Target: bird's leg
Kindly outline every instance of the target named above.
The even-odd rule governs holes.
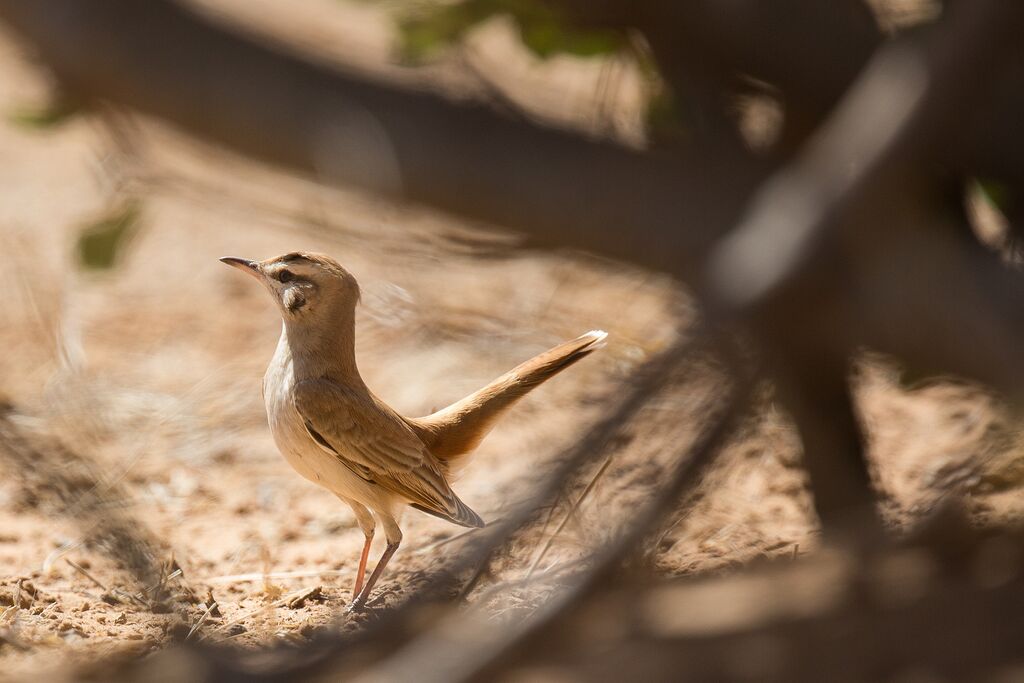
[[[362,590],[352,603],[351,608],[358,609],[365,605],[372,590],[382,574],[391,558],[397,550],[402,539],[402,532],[393,518],[378,514],[384,527],[387,540],[387,545],[385,550]]]
[[[353,599],[357,598],[363,587],[368,557],[375,530],[376,523],[372,515],[366,507],[357,503],[349,502],[356,516],[359,525],[365,536],[365,541],[361,554],[356,577],[353,593]]]
[[[361,554],[356,577],[355,584],[353,590],[353,600],[357,597],[363,587],[369,553],[373,537],[373,531],[366,535],[364,545]]]
[[[384,552],[358,597],[353,601],[353,606],[357,608],[364,606],[373,588],[392,556],[397,550],[401,541],[389,542],[388,543]]]

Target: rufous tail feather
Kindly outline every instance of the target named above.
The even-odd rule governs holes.
[[[534,388],[604,345],[608,333],[600,330],[594,330],[552,348],[528,360],[493,381],[481,389],[453,404],[428,416],[406,420],[433,454],[450,470],[457,470],[464,462],[464,457],[475,449],[490,430],[498,418],[518,400]]]

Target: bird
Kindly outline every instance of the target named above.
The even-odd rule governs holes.
[[[607,333],[597,329],[556,346],[528,360],[463,399],[424,417],[411,418],[400,415],[372,392],[362,379],[355,358],[355,318],[361,290],[355,277],[331,256],[312,252],[293,252],[263,261],[226,256],[219,260],[254,277],[266,288],[279,308],[283,323],[279,342],[263,379],[263,393],[270,431],[278,449],[298,474],[327,489],[351,507],[364,538],[349,609],[361,609],[403,539],[399,521],[407,506],[467,528],[484,527],[484,521],[453,492],[450,482],[497,421],[520,397],[605,344]],[[372,573],[366,578],[368,557],[378,522],[388,542]]]

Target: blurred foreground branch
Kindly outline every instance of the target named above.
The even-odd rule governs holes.
[[[506,661],[501,673],[510,677],[543,671],[590,681],[745,681],[814,682],[826,680],[877,681],[924,675],[939,680],[1013,680],[1019,673],[1020,652],[1024,644],[1024,582],[1019,561],[1022,535],[998,532],[969,547],[958,548],[964,571],[950,574],[918,548],[888,548],[863,561],[842,553],[826,552],[794,561],[753,568],[739,575],[692,580],[631,582],[627,580],[609,584],[583,608],[569,611],[537,634],[530,647]]]
[[[899,308],[929,311],[955,278],[984,307],[1007,298],[1004,282],[987,274],[994,262],[968,253],[944,252],[936,232],[913,231],[871,211],[884,211],[913,194],[917,208],[949,204],[938,184],[960,188],[972,176],[998,172],[1006,183],[1024,178],[1012,128],[988,124],[1010,119],[1008,90],[1024,69],[1014,32],[1021,24],[1019,5],[990,0],[953,6],[932,36],[899,38],[849,92],[836,121],[799,154],[793,169],[762,188],[745,221],[740,218],[759,183],[786,158],[762,159],[712,136],[668,153],[643,152],[506,117],[485,107],[405,87],[379,83],[301,58],[200,15],[170,0],[0,1],[0,15],[32,43],[68,89],[85,98],[108,99],[162,117],[190,131],[256,157],[312,173],[324,181],[349,183],[521,230],[541,244],[573,246],[672,273],[701,286],[704,257],[732,225],[774,222],[747,253],[762,262],[717,260],[711,299],[732,309],[741,301],[717,295],[738,287],[773,262],[780,282],[810,264],[810,286],[785,290],[786,307],[804,315],[788,318],[791,329],[820,329],[814,300],[826,292],[838,326],[818,341],[842,357],[863,340],[911,361],[923,349],[928,366],[964,372],[1009,390],[1019,385],[1019,376],[1004,374],[1006,349],[996,349],[987,362],[963,336],[937,333],[949,316],[926,313],[923,326],[895,326],[891,303],[876,292],[889,284],[850,290],[848,282],[874,278],[881,262],[889,276],[910,273],[928,285],[908,288]],[[804,0],[790,0],[766,10],[753,4],[639,2],[635,8],[608,0],[575,8],[589,20],[645,30],[669,78],[680,68],[679,87],[695,79],[729,85],[738,71],[776,86],[789,107],[787,122],[794,142],[806,139],[880,42],[863,9],[844,3],[844,21],[835,21]],[[848,224],[853,246],[830,237],[815,251],[801,246],[820,220]],[[1005,315],[996,322],[978,317],[986,339],[1024,336],[1024,321]],[[658,48],[676,30],[724,38],[702,40],[703,51]],[[855,230],[850,220],[868,220],[894,229]],[[794,38],[784,30],[788,22],[817,27]],[[888,108],[890,95],[911,107],[902,118]],[[915,342],[911,336],[945,340],[941,348]],[[998,313],[1019,309],[1014,293]],[[891,263],[924,265],[920,271],[889,267]],[[798,177],[807,181],[797,194],[790,191]],[[855,183],[843,175],[857,168]],[[922,178],[922,163],[933,169]]]
[[[17,423],[16,414],[12,406],[4,404],[0,406],[0,459],[6,470],[19,480],[22,488],[34,499],[45,505],[58,515],[73,520],[80,526],[85,542],[103,547],[109,556],[121,564],[133,575],[143,592],[158,588],[148,596],[155,602],[163,601],[163,575],[156,560],[155,544],[135,520],[121,513],[127,502],[127,494],[118,486],[100,478],[91,463],[54,439],[47,439],[29,432]]]
[[[759,163],[715,148],[696,146],[684,156],[652,155],[566,131],[513,120],[479,104],[454,101],[437,94],[377,82],[305,59],[208,19],[172,0],[98,0],[84,4],[75,0],[1,1],[0,16],[32,43],[69,91],[85,99],[106,99],[166,119],[188,131],[258,158],[310,173],[322,181],[352,184],[406,200],[422,202],[472,218],[521,230],[541,244],[571,246],[637,262],[659,270],[676,271],[681,255],[701,253],[719,231],[734,221],[739,202],[762,176]]]

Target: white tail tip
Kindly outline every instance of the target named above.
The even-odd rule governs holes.
[[[589,337],[594,339],[594,343],[592,344],[592,348],[600,348],[605,347],[608,334],[605,330],[591,330],[582,335],[581,338],[585,338]]]

